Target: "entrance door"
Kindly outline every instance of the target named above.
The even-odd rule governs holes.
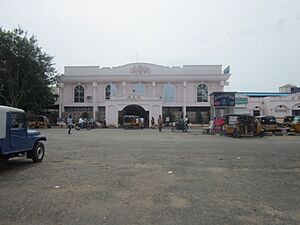
[[[300,109],[298,110],[292,110],[292,115],[296,116],[300,116]]]
[[[142,107],[138,105],[128,105],[121,111],[119,111],[119,123],[122,127],[123,125],[123,117],[126,115],[132,115],[142,117],[144,118],[144,125],[145,127],[149,127],[149,111],[144,111],[146,110]]]
[[[9,138],[10,142],[10,145],[12,152],[24,150],[27,146],[27,130],[25,124],[25,114],[23,113],[14,113],[14,112],[10,114],[10,134]]]

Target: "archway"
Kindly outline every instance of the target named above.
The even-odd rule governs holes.
[[[128,105],[121,111],[119,111],[119,117],[118,122],[120,126],[123,126],[123,117],[126,115],[133,115],[137,116],[145,118],[144,119],[144,125],[145,127],[149,127],[149,111],[146,111],[142,106],[138,105]]]

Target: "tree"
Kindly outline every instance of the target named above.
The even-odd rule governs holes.
[[[20,27],[11,31],[6,31],[0,27],[0,103],[10,106],[17,107],[27,110],[27,111],[38,112],[43,108],[53,104],[54,100],[51,90],[51,85],[55,84],[58,76],[55,68],[52,62],[53,58],[43,51],[38,45],[37,39],[32,35],[29,39],[27,36],[27,32],[23,31]]]

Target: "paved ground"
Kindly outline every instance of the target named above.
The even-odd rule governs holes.
[[[53,224],[80,224],[141,225],[154,224],[169,225],[202,224],[206,225],[217,224],[269,224],[300,224],[300,137],[274,137],[233,139],[229,137],[201,135],[199,130],[193,130],[186,133],[171,133],[168,129],[160,133],[156,130],[136,130],[106,129],[76,131],[71,135],[67,135],[67,130],[57,129],[41,130],[49,138],[46,143],[47,153],[45,160],[41,163],[35,164],[23,158],[11,159],[8,163],[0,164],[0,207],[1,217],[0,224],[22,225]]]

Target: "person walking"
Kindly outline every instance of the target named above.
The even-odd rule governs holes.
[[[151,119],[151,128],[154,129],[155,129],[155,121],[153,116]]]
[[[144,127],[144,118],[142,116],[140,119],[140,128],[143,129]]]
[[[71,130],[73,125],[72,119],[72,116],[71,113],[67,119],[68,134],[71,134]]]
[[[159,115],[158,122],[159,133],[160,131],[161,133],[162,128],[163,120],[161,116],[162,115]]]

